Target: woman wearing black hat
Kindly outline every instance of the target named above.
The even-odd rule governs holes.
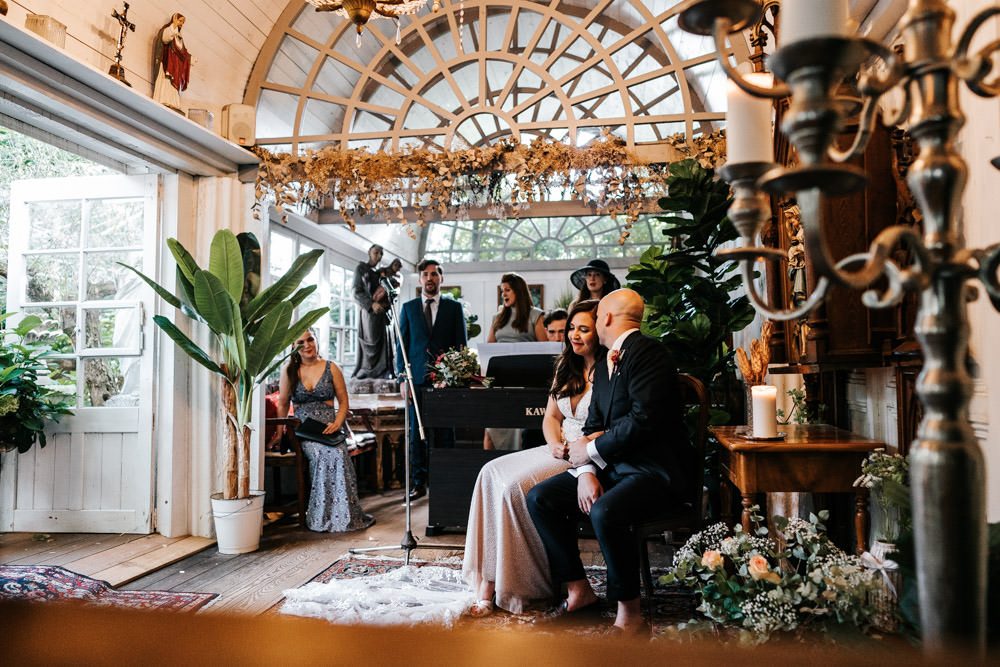
[[[573,303],[591,299],[600,299],[609,293],[620,288],[620,282],[611,272],[608,263],[599,259],[593,259],[585,266],[571,273],[571,283],[581,291]]]

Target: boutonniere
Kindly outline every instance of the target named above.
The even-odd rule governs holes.
[[[612,374],[617,373],[622,354],[621,350],[613,350],[610,354],[610,360],[612,364]]]

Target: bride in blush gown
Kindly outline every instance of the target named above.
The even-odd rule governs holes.
[[[481,470],[476,483],[469,515],[463,567],[463,577],[475,589],[478,600],[467,612],[475,617],[492,613],[494,597],[497,606],[513,613],[520,613],[532,604],[550,600],[555,594],[550,579],[548,562],[544,548],[527,510],[525,495],[535,484],[570,469],[570,464],[562,459],[566,451],[565,443],[581,438],[590,403],[593,366],[602,348],[597,338],[595,324],[597,300],[588,300],[576,304],[570,312],[563,351],[558,360],[543,422],[546,445],[505,455],[489,462]]]

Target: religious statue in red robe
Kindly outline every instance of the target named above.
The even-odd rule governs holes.
[[[191,57],[184,44],[181,30],[186,18],[180,13],[174,13],[170,22],[163,26],[155,38],[153,51],[154,79],[153,99],[181,112],[179,93],[187,88],[190,76]]]

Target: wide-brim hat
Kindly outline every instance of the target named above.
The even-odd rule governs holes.
[[[611,271],[608,264],[603,260],[595,259],[590,261],[587,265],[574,271],[571,275],[571,283],[578,289],[583,289],[586,283],[586,273],[589,271],[600,271],[611,285],[610,291],[615,290],[620,288],[620,282]]]

